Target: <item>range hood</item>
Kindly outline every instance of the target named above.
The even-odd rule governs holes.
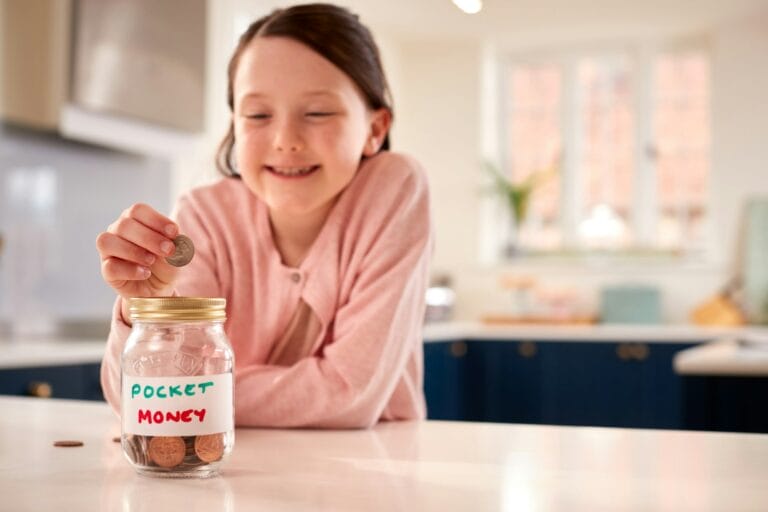
[[[46,130],[56,130],[65,137],[138,153],[171,156],[187,151],[199,138],[205,127],[206,31],[207,0],[0,0],[0,116],[5,122]]]

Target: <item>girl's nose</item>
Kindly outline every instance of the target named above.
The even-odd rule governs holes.
[[[289,121],[281,125],[275,134],[275,148],[277,151],[295,153],[301,151],[304,145],[300,135],[294,126]]]
[[[294,144],[287,145],[289,144],[283,145],[278,144],[276,148],[278,151],[282,152],[284,151],[293,153],[297,152],[301,150],[300,144],[296,143],[292,143]]]

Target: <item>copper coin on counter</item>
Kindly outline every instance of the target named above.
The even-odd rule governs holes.
[[[170,468],[176,466],[182,462],[185,456],[186,448],[184,440],[180,437],[153,437],[149,443],[149,456],[151,460],[159,466],[166,468]]]
[[[195,251],[193,242],[190,238],[184,235],[179,235],[173,239],[175,250],[172,255],[165,258],[169,264],[178,267],[185,266],[192,260]]]
[[[81,441],[73,440],[59,440],[61,441],[56,441],[52,444],[56,447],[80,447],[84,445],[85,444]]]
[[[196,437],[194,446],[195,452],[199,459],[205,462],[212,462],[221,459],[224,451],[224,438],[223,434],[213,434],[209,435],[201,435]]]

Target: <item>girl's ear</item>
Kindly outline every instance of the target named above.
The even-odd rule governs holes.
[[[382,108],[372,112],[370,120],[370,133],[363,149],[363,156],[370,157],[376,154],[382,145],[391,125],[392,118],[391,113],[388,108]]]

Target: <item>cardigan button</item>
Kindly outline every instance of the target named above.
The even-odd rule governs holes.
[[[294,283],[298,283],[301,279],[301,276],[299,272],[293,272],[290,277],[291,279]]]

